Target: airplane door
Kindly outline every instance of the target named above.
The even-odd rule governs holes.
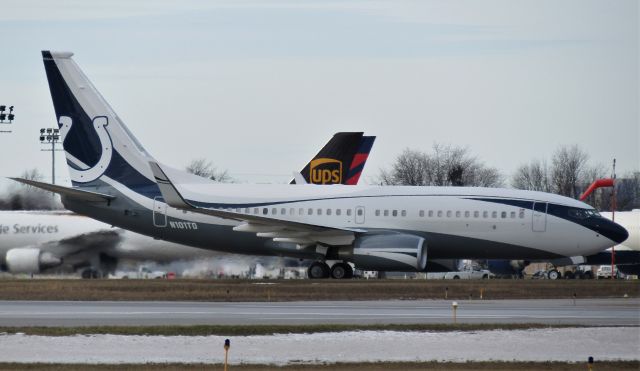
[[[162,197],[154,197],[153,221],[154,227],[167,227],[167,220],[166,213],[167,205],[163,201]]]
[[[358,224],[363,224],[365,220],[365,208],[362,206],[357,206],[355,210],[355,223]]]
[[[535,202],[533,206],[532,229],[535,232],[545,232],[546,230],[547,203],[541,202]]]

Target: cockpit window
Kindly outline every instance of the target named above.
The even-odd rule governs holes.
[[[571,208],[573,209],[568,209],[568,213],[569,217],[576,219],[585,219],[589,217],[590,216],[587,210],[581,209],[575,209]]]
[[[576,219],[586,219],[592,217],[600,216],[600,214],[594,209],[582,209],[570,208],[569,207],[568,212],[569,217]]]

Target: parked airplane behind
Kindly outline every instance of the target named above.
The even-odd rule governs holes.
[[[627,238],[627,231],[601,216],[587,204],[565,197],[537,192],[502,189],[449,187],[299,186],[272,185],[217,184],[159,164],[139,143],[74,62],[71,53],[52,53],[45,50],[43,57],[47,76],[69,166],[73,188],[58,186],[21,179],[16,180],[61,194],[64,205],[69,209],[121,227],[159,238],[209,249],[248,254],[286,254],[297,250],[297,256],[314,257],[320,260],[309,268],[310,277],[328,277],[329,269],[324,260],[339,259],[344,261],[331,267],[333,277],[349,276],[349,261],[364,270],[425,270],[429,259],[549,259],[593,254]]]
[[[635,209],[631,211],[619,211],[615,212],[615,222],[624,227],[629,232],[629,237],[624,241],[615,247],[615,251],[622,251],[627,250],[640,251],[640,209]],[[612,220],[612,212],[601,212],[602,217]]]
[[[83,275],[96,276],[98,270],[105,272],[114,269],[118,260],[169,262],[180,260],[189,260],[221,255],[214,251],[195,248],[156,239],[118,228],[114,228],[102,222],[66,211],[0,211],[0,270],[16,273],[37,273],[62,266],[69,271],[81,271]]]

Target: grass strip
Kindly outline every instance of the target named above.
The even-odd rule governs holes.
[[[637,281],[609,280],[463,280],[270,280],[268,285],[258,285],[255,281],[245,280],[178,279],[174,280],[122,280],[36,279],[16,280],[0,280],[0,300],[62,300],[79,301],[92,300],[103,301],[107,300],[168,301],[244,302],[249,301],[268,302],[342,300],[404,300],[427,299],[471,300],[486,299],[567,299],[640,297],[640,286]]]
[[[277,366],[271,365],[232,365],[228,368],[235,371],[240,370],[244,371],[253,370],[259,371],[270,370],[295,371],[335,370],[340,371],[399,371],[438,370],[456,371],[513,370],[530,371],[551,370],[558,371],[587,370],[587,363],[559,362],[515,362],[486,361],[482,362],[392,362],[314,364]],[[0,370],[51,370],[55,371],[70,370],[84,370],[88,369],[104,371],[119,370],[160,370],[164,371],[193,370],[222,370],[222,364],[166,364],[162,363],[105,365],[101,364],[38,364],[0,363]],[[602,371],[625,370],[640,370],[640,361],[595,361],[594,370]]]
[[[469,331],[510,330],[520,330],[562,328],[591,327],[595,326],[534,324],[499,324],[374,324],[370,325],[346,324],[292,325],[201,325],[179,326],[104,326],[50,327],[43,326],[33,327],[0,327],[0,334],[19,334],[49,336],[64,336],[101,334],[124,335],[169,336],[207,336],[211,335],[226,336],[238,336],[288,334],[317,333],[355,331],[387,331],[420,332],[426,331],[435,332]]]

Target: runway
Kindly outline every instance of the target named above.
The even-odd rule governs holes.
[[[210,324],[220,325],[241,324],[363,324],[452,323],[452,301],[440,300],[406,301],[363,301],[279,302],[161,302],[99,301],[81,302],[59,301],[0,301],[0,326],[90,326],[113,325],[187,325]],[[457,317],[458,323],[520,323],[575,324],[593,326],[609,326],[613,325],[640,326],[640,299],[622,299],[586,299],[572,300],[486,300],[458,301]]]

